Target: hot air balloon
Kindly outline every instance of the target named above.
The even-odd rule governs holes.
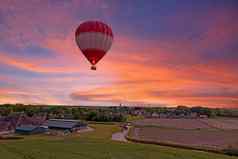
[[[108,25],[102,22],[98,21],[87,21],[82,23],[81,23],[77,29],[76,28],[75,36],[76,42],[78,46],[84,55],[87,59],[92,65],[91,68],[92,70],[96,70],[96,66],[95,65],[101,60],[111,47],[113,39],[113,35],[112,30]]]

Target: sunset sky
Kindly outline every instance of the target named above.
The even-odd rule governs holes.
[[[214,107],[238,107],[238,0],[232,0],[109,0],[0,0],[0,103],[50,104],[89,105],[117,105],[121,103],[132,106],[140,104],[150,106],[200,105]],[[111,49],[107,54],[97,65],[97,71],[90,70],[90,65],[76,45],[74,34],[80,23],[87,20],[99,20],[111,25],[114,35],[114,41]]]

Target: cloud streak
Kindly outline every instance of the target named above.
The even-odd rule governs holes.
[[[198,2],[194,5],[184,1],[180,5],[164,2],[158,2],[153,6],[143,2],[130,3],[125,1],[123,3],[93,0],[87,1],[76,0],[62,1],[34,1],[26,3],[8,0],[0,2],[0,65],[4,66],[0,70],[1,76],[0,80],[1,104],[6,102],[76,104],[84,102],[96,104],[116,104],[123,102],[132,103],[147,103],[169,105],[176,105],[180,104],[195,105],[217,106],[221,107],[238,106],[237,100],[238,80],[237,61],[238,23],[235,19],[238,14],[236,9],[237,3],[233,2],[217,2],[215,7],[208,2]],[[89,71],[89,64],[76,45],[74,37],[74,32],[79,23],[88,19],[98,19],[110,24],[113,28],[115,37],[112,49],[98,65],[98,70],[94,72]],[[154,10],[159,12],[152,12]]]

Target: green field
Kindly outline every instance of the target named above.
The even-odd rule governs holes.
[[[154,145],[150,145],[130,143],[123,143],[112,141],[110,139],[112,133],[117,131],[120,129],[115,125],[111,125],[95,124],[90,126],[95,127],[95,131],[91,132],[85,133],[79,136],[60,138],[44,136],[29,136],[22,140],[10,141],[0,141],[0,158],[3,159],[146,159],[212,159],[231,159],[236,157],[233,157],[205,152],[188,150],[165,147]]]

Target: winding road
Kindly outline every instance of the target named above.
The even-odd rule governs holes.
[[[126,138],[127,133],[128,135],[129,129],[123,129],[125,130],[112,134],[112,135],[111,139],[115,141],[128,142]]]

